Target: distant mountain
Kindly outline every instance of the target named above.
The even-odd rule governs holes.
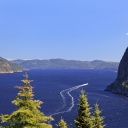
[[[21,63],[25,61],[21,59],[17,59],[15,60],[11,60],[12,63],[22,64]]]
[[[55,69],[56,68],[72,69],[112,69],[116,70],[118,67],[119,63],[117,62],[108,62],[99,60],[89,61],[82,61],[72,60],[56,59],[45,60],[41,60],[35,59],[37,60],[14,60],[10,62],[21,64],[20,65],[29,69],[34,69],[49,68]]]
[[[15,63],[11,63],[11,62],[1,57],[0,58],[0,73],[9,73],[21,71],[23,70],[23,67]]]

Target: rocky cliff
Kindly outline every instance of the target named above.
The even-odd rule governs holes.
[[[124,87],[122,85],[123,82],[127,80],[128,76],[128,48],[127,48],[121,60],[118,68],[118,72],[117,77],[113,83],[112,82],[109,86],[108,85],[106,89],[107,91],[111,91],[115,93],[122,93],[127,95],[128,97],[128,90],[124,89]]]
[[[23,70],[23,67],[17,64],[14,64],[5,59],[1,57],[0,58],[0,73],[7,73],[18,72]]]

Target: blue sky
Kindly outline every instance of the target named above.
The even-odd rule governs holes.
[[[0,3],[0,56],[5,58],[16,59],[48,59],[57,58],[77,60],[94,60],[119,61],[124,53],[125,50],[128,45],[128,0],[1,0]]]

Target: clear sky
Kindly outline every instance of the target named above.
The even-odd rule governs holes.
[[[77,60],[88,60],[86,61],[94,60],[119,61],[128,45],[128,0],[0,0],[0,56],[4,58],[17,59],[50,59],[57,58]]]

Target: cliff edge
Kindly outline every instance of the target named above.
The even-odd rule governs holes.
[[[113,83],[112,83],[108,86],[107,87],[105,90],[108,91],[110,91],[114,93],[119,93],[126,94],[128,97],[128,91],[126,91],[122,85],[123,82],[127,80],[128,76],[128,46],[119,64],[117,77]]]

